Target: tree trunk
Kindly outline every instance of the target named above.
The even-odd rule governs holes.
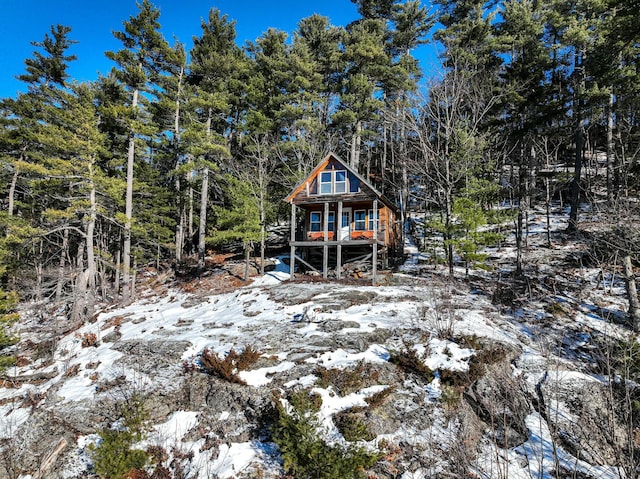
[[[71,311],[70,319],[72,324],[72,328],[74,329],[82,323],[86,317],[85,312],[85,304],[88,283],[87,270],[83,267],[84,259],[84,252],[86,244],[86,238],[83,238],[78,248],[75,263],[75,267],[76,275],[73,290],[73,305]]]
[[[130,291],[134,291],[130,286],[131,238],[132,219],[134,166],[135,154],[135,133],[131,130],[129,140],[127,158],[126,192],[125,199],[125,222],[123,236],[122,268],[123,272],[123,293],[125,298],[129,297]],[[132,107],[135,112],[137,108],[139,91],[136,88],[133,92]]]
[[[182,254],[184,246],[184,222],[185,218],[184,211],[184,203],[181,196],[181,175],[176,173],[175,185],[177,204],[177,214],[175,256],[176,262],[180,263],[182,259]],[[173,139],[176,170],[180,167],[180,96],[183,76],[184,74],[184,67],[181,67],[179,76],[177,97],[175,102],[174,119],[174,126]]]
[[[360,163],[360,148],[361,142],[362,122],[358,120],[355,126],[354,133],[351,140],[351,151],[350,166],[357,172],[359,171]]]
[[[265,271],[264,267],[265,261],[266,235],[266,220],[265,209],[266,209],[264,197],[262,188],[261,190],[260,195],[260,218],[261,234],[260,257],[260,274],[264,275]]]
[[[628,254],[624,256],[623,261],[624,273],[629,303],[629,309],[628,313],[633,326],[634,331],[638,332],[640,329],[640,300],[638,296],[638,292],[634,274],[631,256]]]
[[[114,253],[115,259],[115,266],[116,264],[114,283],[114,290],[116,294],[120,291],[120,285],[121,281],[120,277],[121,265],[121,250],[119,249]]]
[[[202,171],[201,193],[200,212],[198,247],[198,274],[200,274],[204,268],[205,262],[206,233],[207,213],[208,196],[209,168],[205,165]],[[209,109],[205,128],[207,137],[211,137],[212,110]]]
[[[208,193],[209,168],[205,166],[202,171],[201,195],[199,228],[198,251],[198,274],[204,269],[206,252],[205,250],[207,213]]]
[[[606,110],[607,119],[606,142],[606,174],[607,196],[610,207],[613,206],[616,196],[614,185],[614,169],[615,155],[613,137],[613,128],[614,124],[613,113],[614,100],[613,93],[610,93]]]
[[[14,168],[14,170],[10,184],[8,195],[8,215],[13,216],[14,209],[14,205],[15,191],[17,183],[18,175],[18,170]]]
[[[86,288],[84,296],[85,312],[86,316],[92,316],[95,304],[96,286],[96,277],[97,271],[95,255],[95,228],[97,217],[96,190],[92,178],[90,184],[90,212],[85,231],[86,251],[86,265],[85,274]],[[90,168],[90,175],[94,174],[91,166]]]
[[[568,227],[568,231],[577,231],[578,227],[578,213],[580,197],[581,183],[581,174],[583,163],[584,131],[584,121],[582,93],[584,90],[584,71],[585,53],[584,50],[576,56],[576,71],[579,75],[577,93],[574,102],[576,109],[576,123],[574,135],[575,145],[575,152],[574,175],[571,187],[571,206]]]
[[[67,228],[63,232],[63,241],[61,249],[59,262],[58,267],[58,275],[56,287],[55,300],[56,303],[60,302],[62,298],[62,294],[65,282],[65,273],[66,257],[68,249],[69,232]]]
[[[245,283],[249,278],[250,258],[251,248],[251,244],[252,243],[249,242],[245,243],[245,264],[244,279]]]

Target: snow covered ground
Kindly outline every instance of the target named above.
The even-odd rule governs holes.
[[[399,459],[385,459],[401,479],[428,479],[449,467],[451,456],[469,441],[475,457],[469,457],[469,471],[481,478],[550,479],[567,470],[567,477],[612,479],[626,477],[609,456],[595,458],[558,440],[563,420],[549,424],[549,413],[578,424],[581,420],[569,403],[582,393],[578,385],[605,384],[578,359],[596,337],[628,336],[628,330],[602,316],[602,311],[624,311],[624,292],[619,283],[601,285],[596,270],[575,270],[584,284],[579,298],[559,284],[554,294],[511,309],[494,305],[490,284],[480,272],[475,280],[443,282],[438,265],[431,266],[432,275],[415,276],[415,268],[424,259],[412,244],[405,271],[395,274],[390,285],[377,287],[334,282],[289,282],[286,264],[233,291],[221,293],[189,292],[175,284],[140,291],[138,300],[127,306],[107,306],[90,322],[56,342],[49,362],[35,360],[5,372],[9,378],[40,374],[41,380],[8,382],[0,390],[0,437],[11,440],[36,426],[36,417],[44,411],[82,414],[118,396],[114,383],[147,393],[178,394],[187,380],[182,364],[195,364],[205,348],[221,356],[251,346],[260,352],[262,364],[238,375],[252,394],[265,397],[273,392],[305,387],[323,398],[318,415],[323,436],[330,442],[345,442],[334,421],[336,414],[358,407],[367,409],[366,399],[392,386],[389,410],[407,416],[366,445],[371,448],[397,447]],[[508,380],[514,379],[525,391],[524,397],[534,396],[550,384],[546,415],[530,406],[522,420],[521,440],[509,447],[500,447],[495,435],[486,434],[487,422],[478,426],[481,437],[465,437],[462,416],[447,409],[446,397],[453,389],[446,386],[442,375],[467,372],[480,344],[498,345],[508,352]],[[142,446],[161,444],[165,449],[190,452],[183,461],[188,478],[238,478],[260,473],[269,478],[283,473],[275,444],[255,436],[210,447],[203,427],[206,405],[200,409],[156,411],[155,422]],[[408,346],[436,375],[428,384],[404,374],[397,385],[382,381],[343,396],[330,386],[320,386],[314,368],[349,370],[362,363],[391,369],[390,356]],[[75,445],[67,449],[57,465],[60,478],[86,477],[91,462],[87,447],[100,439],[95,433],[75,432]],[[179,350],[166,366],[150,367],[135,359],[133,345],[147,344],[149,349],[172,342]],[[530,255],[529,261],[542,263],[565,245],[556,245],[553,250]],[[238,411],[222,410],[216,413],[217,424],[232,421]],[[493,253],[508,261],[513,251],[506,247]],[[532,239],[545,233],[531,229]],[[562,314],[548,312],[552,303]],[[491,385],[474,393],[490,393]],[[30,478],[35,472],[21,474],[22,479]],[[25,330],[23,338],[36,335]]]

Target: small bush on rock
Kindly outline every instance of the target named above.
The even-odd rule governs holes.
[[[344,411],[344,412],[337,414],[334,418],[335,425],[346,440],[351,442],[368,441],[375,439],[375,435],[371,433],[371,432],[359,413],[348,411]]]
[[[120,417],[113,427],[104,428],[98,432],[101,440],[98,444],[90,448],[95,472],[105,479],[123,479],[129,477],[138,477],[139,471],[143,470],[149,459],[149,455],[146,451],[132,448],[134,444],[144,439],[146,432],[146,423],[147,417],[142,400],[137,394],[118,406]]]
[[[319,366],[314,373],[319,377],[318,384],[320,387],[325,388],[332,386],[340,395],[345,396],[366,387],[367,384],[376,383],[379,375],[378,371],[373,370],[372,365],[363,361],[359,361],[353,369],[341,369],[333,368],[329,369]]]
[[[19,338],[11,333],[11,328],[19,318],[18,314],[14,310],[18,302],[18,296],[14,293],[7,293],[0,289],[0,372],[16,363],[16,356],[12,353],[8,353],[9,348],[18,342]]]
[[[381,454],[353,445],[345,446],[327,444],[319,434],[319,423],[313,411],[314,406],[311,397],[307,394],[307,401],[300,400],[293,406],[290,414],[282,404],[278,404],[276,421],[272,432],[274,441],[280,450],[286,472],[297,479],[360,479],[365,477],[364,470],[370,467],[381,458]]]
[[[259,360],[260,353],[249,344],[241,353],[237,353],[233,348],[222,359],[212,350],[206,349],[202,352],[200,360],[204,372],[230,382],[238,384],[246,384],[238,375],[239,371],[248,369]]]
[[[403,350],[393,351],[390,352],[389,362],[397,365],[400,369],[406,373],[412,374],[421,378],[427,383],[430,383],[434,378],[433,371],[425,364],[416,351],[411,345],[405,343]]]

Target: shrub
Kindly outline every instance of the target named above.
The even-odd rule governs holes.
[[[246,370],[256,363],[260,356],[259,352],[249,345],[239,354],[232,348],[224,358],[220,358],[215,352],[209,349],[205,349],[202,353],[200,359],[203,370],[207,373],[236,384],[247,384],[236,374],[242,370]]]
[[[322,399],[320,395],[314,392],[310,392],[304,389],[302,390],[295,391],[289,394],[287,399],[295,410],[299,411],[303,411],[306,413],[316,413],[320,411],[322,403]]]
[[[290,415],[280,403],[277,408],[277,417],[272,432],[274,441],[280,450],[286,472],[297,479],[357,479],[364,478],[364,470],[370,467],[380,459],[381,455],[376,452],[370,452],[361,447],[353,445],[348,446],[330,445],[323,440],[318,432],[319,424],[313,412],[311,396],[307,393],[307,400],[292,405],[293,410]],[[305,398],[300,394],[299,399]]]
[[[441,400],[444,406],[447,411],[452,411],[456,409],[459,404],[462,397],[461,392],[459,388],[453,387],[447,385],[443,385],[442,390]]]
[[[134,394],[130,399],[118,405],[119,418],[115,427],[103,428],[98,434],[102,440],[97,444],[89,449],[93,460],[95,472],[106,479],[123,479],[127,477],[140,477],[136,471],[142,471],[149,459],[149,454],[145,451],[138,449],[131,449],[134,444],[144,439],[146,432],[146,421],[147,417],[142,400],[139,396]]]
[[[323,388],[331,386],[341,395],[344,396],[357,391],[365,387],[367,383],[376,383],[379,375],[377,371],[373,370],[372,365],[360,360],[353,369],[339,369],[335,368],[329,369],[322,367],[318,367],[314,373],[319,377],[318,385]]]
[[[406,373],[412,374],[421,378],[428,383],[434,379],[433,371],[423,362],[411,345],[405,343],[402,350],[390,352],[389,362],[397,365],[400,369]]]
[[[334,422],[337,428],[343,436],[345,440],[352,442],[363,441],[372,441],[376,436],[372,434],[362,417],[357,413],[350,411],[346,411],[337,414],[334,418]]]
[[[83,333],[82,337],[81,338],[81,344],[83,348],[93,347],[97,347],[99,344],[96,333]]]
[[[502,344],[489,344],[483,343],[480,339],[475,336],[464,336],[456,338],[456,342],[462,346],[475,350],[475,354],[469,359],[469,367],[467,371],[458,371],[444,370],[440,371],[440,379],[443,384],[452,387],[463,390],[484,375],[486,371],[486,367],[504,360],[507,355],[507,349]]]
[[[0,289],[0,373],[6,368],[14,365],[16,361],[15,355],[7,353],[7,349],[14,345],[18,342],[19,338],[10,332],[10,328],[15,324],[19,317],[15,311],[15,307],[18,302],[18,296],[14,293],[7,293]]]
[[[382,405],[388,396],[392,394],[395,390],[395,386],[389,386],[373,394],[372,396],[365,398],[365,401],[372,410]]]

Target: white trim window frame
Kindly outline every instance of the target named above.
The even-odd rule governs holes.
[[[338,194],[347,192],[347,174],[346,170],[336,170],[334,173],[334,193]]]
[[[314,232],[318,232],[322,231],[322,216],[321,212],[313,212],[313,210],[310,214],[310,220],[309,231]]]
[[[371,210],[368,210],[368,229],[370,230],[374,230],[373,215],[373,210],[369,209]],[[380,211],[378,208],[377,213],[377,218],[376,222],[377,224],[375,229],[380,232]]]
[[[334,232],[335,230],[335,217],[336,215],[334,211],[330,211],[328,214],[328,232]]]
[[[367,231],[366,219],[367,221],[367,210],[354,210],[354,231]]]
[[[328,170],[324,171],[321,171],[318,178],[318,191],[320,195],[331,194],[336,194],[347,193],[348,186],[347,178],[348,178],[346,170]]]

